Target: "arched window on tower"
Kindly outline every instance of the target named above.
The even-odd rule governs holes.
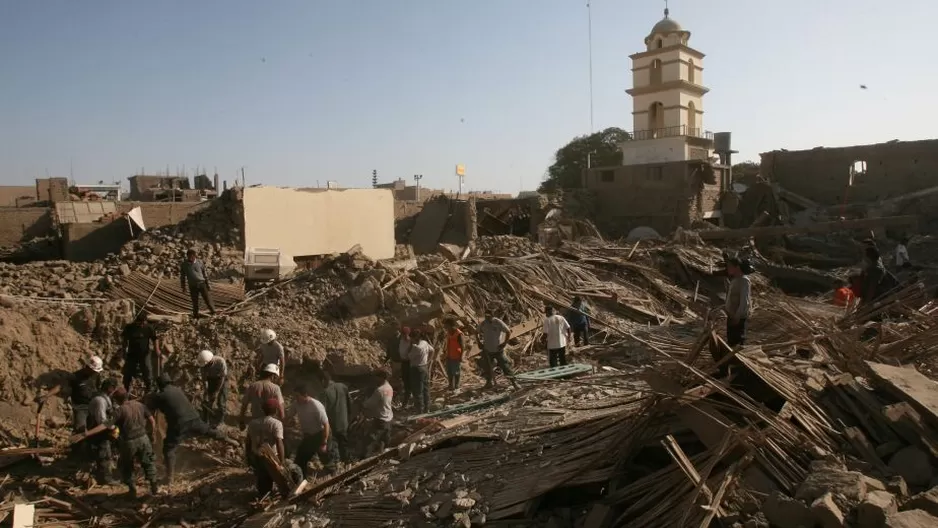
[[[687,129],[684,135],[696,137],[700,135],[697,130],[697,112],[695,104],[693,101],[688,102],[687,115]]]
[[[661,84],[662,80],[662,63],[660,59],[655,59],[651,62],[650,69],[650,85],[656,85]]]
[[[663,104],[660,102],[654,102],[649,106],[648,115],[648,129],[651,131],[649,135],[653,138],[661,137],[663,133],[664,123],[664,115]]]
[[[696,69],[695,64],[693,59],[688,59],[688,75],[687,80],[691,83],[696,83],[695,78],[696,80]]]

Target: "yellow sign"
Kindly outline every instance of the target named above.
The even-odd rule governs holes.
[[[456,167],[456,175],[461,177],[465,176],[465,166],[461,164],[457,164]]]

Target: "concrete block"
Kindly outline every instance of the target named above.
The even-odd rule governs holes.
[[[827,493],[814,501],[811,507],[811,511],[814,516],[817,525],[823,528],[844,528],[844,514],[835,502],[832,493]]]
[[[934,516],[938,517],[938,487],[936,487],[916,495],[903,504],[902,510],[921,510]]]
[[[792,498],[779,491],[771,493],[762,506],[762,511],[766,518],[772,526],[779,528],[811,528],[814,523],[814,518],[810,509],[806,504],[801,501]]]
[[[897,513],[898,508],[895,496],[885,491],[875,490],[870,492],[862,503],[857,507],[857,524],[858,528],[885,528],[887,516]]]
[[[911,510],[897,513],[888,517],[886,523],[886,528],[935,528],[938,524],[938,517],[933,516],[921,510]]]

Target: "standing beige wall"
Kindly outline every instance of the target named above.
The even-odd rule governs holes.
[[[392,191],[387,189],[305,190],[271,187],[249,187],[244,190],[245,247],[276,248],[292,257],[344,252],[358,243],[366,255],[374,259],[394,258],[395,252],[394,217],[394,200]]]

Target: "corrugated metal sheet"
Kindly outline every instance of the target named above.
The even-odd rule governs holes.
[[[109,201],[90,201],[88,202],[59,202],[55,204],[55,210],[57,219],[59,224],[78,223],[92,223],[109,214],[116,214],[117,210],[117,203]]]
[[[111,290],[112,297],[119,299],[130,299],[134,301],[139,309],[150,299],[146,309],[152,313],[163,314],[191,314],[191,301],[188,291],[182,291],[179,286],[178,277],[167,278],[160,280],[138,272],[134,272],[122,278]],[[225,282],[212,282],[210,294],[217,313],[225,311],[244,299],[244,289],[242,283],[232,284]],[[207,310],[202,301],[199,306],[203,310]]]

